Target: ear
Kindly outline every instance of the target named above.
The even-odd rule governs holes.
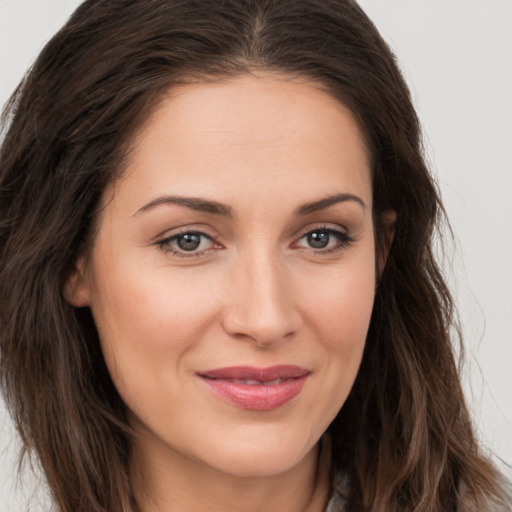
[[[64,285],[63,292],[65,298],[69,304],[75,307],[86,307],[90,305],[90,282],[86,272],[86,267],[84,259],[80,258],[73,267]]]
[[[379,247],[378,254],[377,269],[379,278],[381,276],[384,270],[393,241],[395,232],[395,227],[397,216],[396,211],[392,210],[385,210],[381,215],[380,222],[384,231],[384,235],[381,246]]]

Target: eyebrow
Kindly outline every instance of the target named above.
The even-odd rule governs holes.
[[[174,204],[192,209],[198,211],[210,214],[231,218],[235,217],[233,209],[228,205],[214,201],[196,197],[170,196],[166,195],[157,198],[151,201],[135,212],[134,216],[165,204]],[[349,201],[353,201],[360,205],[364,209],[366,209],[366,205],[362,199],[354,194],[346,193],[342,193],[329,196],[316,201],[306,203],[295,210],[295,215],[299,216],[303,216],[326,209],[336,204]]]
[[[234,218],[234,214],[233,210],[230,206],[214,201],[194,197],[172,196],[162,196],[151,201],[138,210],[135,215],[142,213],[164,204],[174,204],[186,207],[198,211],[230,218]]]
[[[307,203],[299,207],[295,212],[296,215],[301,216],[309,215],[309,214],[326,209],[335,204],[350,201],[356,202],[358,204],[365,210],[367,207],[363,200],[359,197],[353,194],[347,193],[341,193],[339,194],[335,194],[319,200]]]

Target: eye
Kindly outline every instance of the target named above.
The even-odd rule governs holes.
[[[214,243],[210,237],[204,233],[195,231],[188,231],[186,232],[179,233],[158,242],[158,244],[165,252],[169,252],[178,256],[196,256],[213,247]]]
[[[329,244],[331,241],[331,234],[327,231],[314,231],[305,235],[306,240],[308,245],[313,248],[318,249],[323,249],[329,246]]]
[[[352,243],[353,239],[345,232],[329,228],[317,228],[306,233],[298,240],[297,245],[301,247],[305,247],[316,251],[325,252],[329,252],[346,247]]]

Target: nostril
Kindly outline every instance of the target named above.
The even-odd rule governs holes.
[[[292,338],[297,329],[298,322],[294,320],[294,316],[293,312],[287,312],[279,316],[256,317],[251,315],[247,312],[239,311],[227,315],[224,321],[224,327],[227,332],[241,341],[245,340],[249,340],[258,345],[263,346],[281,342],[288,340]]]
[[[232,281],[233,287],[229,292],[229,305],[225,307],[223,321],[226,332],[240,340],[249,340],[261,346],[265,346],[290,340],[299,328],[301,321],[296,305],[296,296],[286,273],[286,269],[281,269],[279,261],[271,261],[268,251],[263,254],[260,250],[259,254],[252,253],[245,259],[239,259],[240,266],[234,271],[235,276]]]

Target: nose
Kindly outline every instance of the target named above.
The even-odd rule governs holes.
[[[259,257],[255,255],[244,263],[239,264],[233,274],[232,284],[228,291],[230,297],[228,306],[223,317],[224,329],[230,334],[241,339],[251,340],[261,346],[266,346],[281,342],[293,336],[299,329],[301,322],[301,316],[296,306],[296,297],[293,290],[293,280],[283,266],[279,264],[278,258],[265,255]]]

